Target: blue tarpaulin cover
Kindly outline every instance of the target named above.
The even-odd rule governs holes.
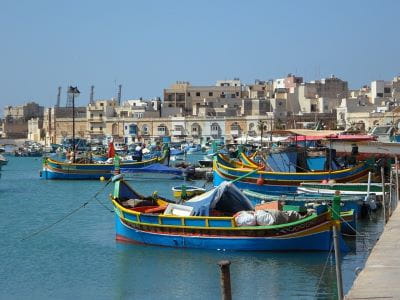
[[[183,176],[183,169],[175,168],[167,166],[160,164],[153,164],[139,168],[121,168],[121,173],[161,173],[166,174],[179,175]]]
[[[184,205],[194,207],[194,215],[199,216],[209,216],[211,210],[215,209],[220,211],[234,213],[245,210],[254,210],[254,207],[250,200],[233,184],[229,182],[223,182],[217,187],[205,193],[186,201]]]

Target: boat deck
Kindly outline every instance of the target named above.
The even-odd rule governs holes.
[[[352,288],[344,299],[400,299],[400,254],[399,250],[400,242],[400,208],[397,207],[386,226],[379,240],[372,251],[363,270],[359,274],[354,283]]]

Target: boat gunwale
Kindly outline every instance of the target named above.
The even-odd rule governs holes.
[[[297,172],[286,172],[264,171],[257,171],[257,174],[274,175],[274,174],[281,175],[291,175],[295,174],[308,175],[306,174],[315,175],[339,174],[358,170],[360,170],[368,164],[366,163],[360,163],[355,166],[351,168],[341,169],[342,170],[322,171],[324,172],[319,171]],[[253,171],[255,169],[249,168],[234,168],[226,166],[221,163],[215,160],[216,168],[222,167],[221,168],[228,170],[242,172],[244,173]]]
[[[166,224],[145,223],[145,222],[129,220],[124,217],[121,218],[129,223],[148,225],[159,227],[182,228],[204,229],[229,230],[258,230],[256,231],[266,230],[281,229],[287,227],[300,225],[314,220],[325,215],[331,215],[329,211],[319,214],[314,213],[299,220],[293,222],[282,224],[275,225],[255,226],[241,226],[223,227],[201,226],[172,225]],[[153,216],[158,218],[159,220],[164,218],[167,219],[180,219],[181,221],[186,220],[204,220],[207,225],[209,221],[231,221],[231,224],[235,224],[234,217],[193,216],[186,216],[164,215],[159,214],[155,215],[147,214],[131,210],[124,207],[120,204],[113,198],[111,198],[113,205],[119,210],[128,214],[138,216],[142,215],[145,216]],[[331,216],[327,216],[326,222],[332,221],[330,217]],[[122,217],[117,213],[120,218]]]
[[[72,166],[112,166],[115,164],[113,163],[103,163],[105,164],[99,163],[71,163],[58,161],[52,158],[48,157],[44,159],[47,161],[44,163],[52,163],[61,165]],[[162,158],[152,158],[152,159],[139,162],[131,162],[125,163],[121,161],[120,163],[121,167],[123,166],[130,165],[141,164],[145,164],[150,162],[159,161],[163,161],[164,157],[160,157]]]

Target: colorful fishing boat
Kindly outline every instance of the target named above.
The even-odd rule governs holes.
[[[249,226],[239,226],[235,214],[245,211],[255,211],[252,204],[233,184],[225,183],[214,189],[185,202],[181,205],[164,202],[153,196],[152,203],[144,203],[140,198],[136,201],[138,194],[120,177],[115,179],[114,193],[111,197],[115,212],[116,230],[116,237],[118,241],[139,243],[174,247],[228,250],[262,251],[317,250],[329,251],[332,246],[332,226],[340,226],[339,221],[333,219],[331,212],[326,210],[318,214],[314,213],[305,216],[299,220],[279,225]],[[341,249],[346,250],[346,244],[340,239]],[[340,210],[340,204],[335,206]],[[128,205],[129,200],[133,205]]]
[[[283,193],[292,193],[296,192],[297,188],[302,182],[321,182],[324,180],[333,180],[336,182],[359,182],[366,179],[370,168],[367,163],[361,163],[353,167],[339,170],[312,172],[270,172],[254,168],[240,167],[229,162],[225,162],[219,155],[213,165],[213,179],[214,187],[225,181],[231,181],[243,177],[235,183],[240,189],[246,189],[263,193],[269,193],[274,192]]]
[[[0,168],[1,170],[1,166],[6,165],[8,164],[8,160],[1,154],[0,155]]]
[[[105,179],[111,178],[114,174],[114,170],[115,168],[114,163],[83,163],[85,164],[58,161],[52,158],[48,157],[43,159],[43,168],[41,172],[41,177],[45,179],[98,179],[102,177]],[[126,170],[146,167],[155,164],[163,164],[167,162],[167,157],[165,154],[160,158],[155,158],[139,162],[121,162],[119,167]]]
[[[296,206],[305,208],[311,205],[327,204],[329,206],[333,199],[333,195],[305,194],[269,195],[247,190],[242,190],[243,194],[247,196],[251,200],[254,205],[258,205],[268,203],[277,202],[281,205]],[[341,220],[343,221],[342,228],[342,232],[348,232],[355,233],[354,230],[357,226],[356,219],[365,216],[366,210],[368,208],[364,197],[360,196],[354,197],[355,196],[350,197],[341,195]]]
[[[176,186],[172,187],[173,196],[176,198],[182,198],[182,192],[184,189],[184,193],[187,195],[185,197],[189,198],[202,194],[206,192],[206,189],[200,187],[192,186],[180,185],[182,186]]]
[[[345,194],[366,195],[368,192],[381,195],[382,193],[382,183],[370,183],[369,188],[368,187],[368,183],[325,183],[307,182],[303,182],[298,189],[302,192],[313,193],[320,193],[321,190],[326,191],[332,191],[329,193],[333,194],[336,191],[340,191],[342,195]],[[389,192],[389,184],[385,188],[385,192]]]

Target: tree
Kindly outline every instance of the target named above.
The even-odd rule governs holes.
[[[260,142],[262,147],[262,140],[264,132],[264,130],[267,130],[267,126],[265,121],[261,120],[259,120],[257,126],[257,127],[260,132],[261,136],[261,140]]]

